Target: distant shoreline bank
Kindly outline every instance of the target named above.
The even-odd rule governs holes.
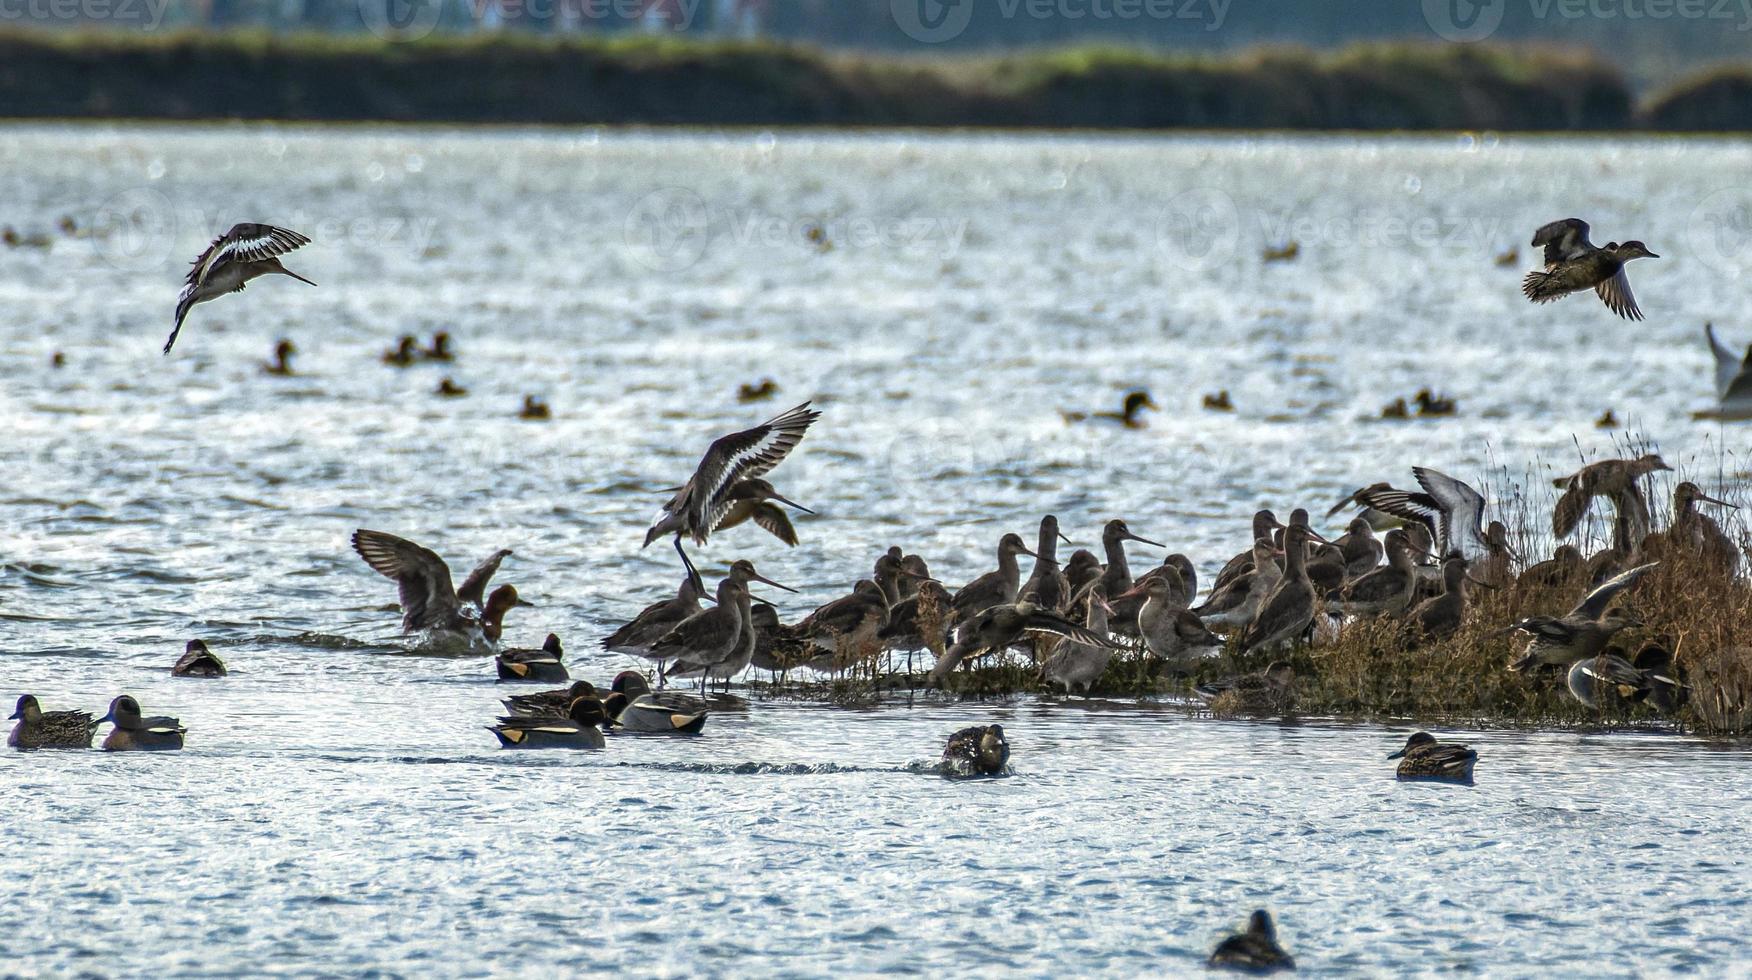
[[[0,32],[0,118],[196,121],[389,122],[446,124],[811,127],[1038,130],[1363,132],[1438,131],[1729,133],[1752,131],[1752,66],[1711,69],[1639,101],[1615,66],[1589,52],[1557,48],[1362,44],[1327,53],[1272,47],[1210,58],[1139,49],[1081,47],[931,59],[855,54],[760,42],[697,42],[665,38],[549,38],[516,35],[440,36],[399,44],[366,35],[163,34]]]

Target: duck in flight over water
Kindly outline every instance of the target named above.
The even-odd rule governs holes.
[[[1544,247],[1545,270],[1528,273],[1523,282],[1523,292],[1533,303],[1545,303],[1584,289],[1593,289],[1608,308],[1622,317],[1639,321],[1643,318],[1624,272],[1624,264],[1635,258],[1660,258],[1640,241],[1612,242],[1603,248],[1590,244],[1588,223],[1571,217],[1545,225],[1536,232],[1531,244]]]

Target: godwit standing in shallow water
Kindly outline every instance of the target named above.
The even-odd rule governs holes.
[[[1531,244],[1544,247],[1545,270],[1528,273],[1523,282],[1523,292],[1531,302],[1546,303],[1577,291],[1593,289],[1608,308],[1622,317],[1639,321],[1643,318],[1624,272],[1624,265],[1630,260],[1643,257],[1660,258],[1639,241],[1613,242],[1602,248],[1590,244],[1588,223],[1571,217],[1547,224],[1536,232]]]
[[[227,293],[241,291],[250,280],[268,274],[283,274],[314,286],[313,282],[285,268],[277,257],[309,243],[309,238],[295,232],[267,224],[240,223],[218,238],[194,261],[176,307],[175,324],[162,351],[167,355],[175,342],[188,312],[194,305]]]
[[[741,485],[764,476],[786,458],[821,414],[804,403],[760,425],[718,439],[711,444],[690,478],[663,507],[646,534],[644,547],[665,534],[675,534],[674,545],[691,577],[699,584],[699,575],[682,546],[683,535],[702,546],[740,498],[733,496]],[[759,488],[755,488],[754,501],[759,502]],[[774,499],[784,500],[775,494],[768,494]]]

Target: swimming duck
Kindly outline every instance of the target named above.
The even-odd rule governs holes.
[[[1609,408],[1594,422],[1595,427],[1601,429],[1614,429],[1618,428],[1620,424],[1613,410]]]
[[[1247,931],[1227,937],[1219,943],[1209,958],[1208,965],[1213,968],[1226,968],[1261,973],[1295,969],[1294,959],[1277,943],[1274,924],[1268,911],[1262,909],[1252,912]]]
[[[290,359],[298,350],[289,339],[281,339],[276,342],[273,353],[273,360],[262,365],[263,373],[273,376],[287,377],[295,374]]]
[[[1300,248],[1298,241],[1291,240],[1282,246],[1265,248],[1262,253],[1262,261],[1267,263],[1291,261],[1299,256]]]
[[[242,291],[251,280],[270,274],[285,275],[314,286],[313,282],[285,268],[278,257],[308,244],[311,240],[298,233],[274,225],[255,223],[239,223],[215,240],[193,262],[175,308],[175,323],[162,351],[168,355],[182,328],[186,317],[194,305],[231,293]]]
[[[27,694],[18,699],[15,711],[9,718],[18,722],[8,735],[7,746],[21,749],[56,748],[75,748],[88,749],[98,723],[89,712],[69,710],[65,711],[43,712],[36,696]]]
[[[566,716],[561,718],[512,716],[501,717],[497,725],[487,726],[497,737],[503,749],[537,749],[556,748],[579,749],[601,749],[607,744],[599,727],[606,719],[603,703],[593,697],[582,697],[573,701],[568,707]]]
[[[530,717],[563,717],[571,703],[580,698],[598,698],[596,690],[588,681],[576,680],[567,688],[522,695],[513,695],[500,701],[509,714]]]
[[[1073,423],[1085,421],[1103,421],[1116,422],[1129,429],[1139,429],[1147,427],[1147,423],[1139,416],[1144,409],[1161,410],[1147,391],[1135,390],[1125,395],[1120,412],[1060,412],[1067,423]]]
[[[60,369],[66,366],[67,362],[67,358],[63,352],[57,351],[52,354],[50,361],[51,368]]]
[[[1390,420],[1404,420],[1411,416],[1405,399],[1401,397],[1396,399],[1381,410],[1380,418]]]
[[[569,680],[569,674],[562,663],[563,651],[560,639],[556,634],[551,633],[546,636],[543,646],[539,649],[510,649],[502,651],[496,658],[497,676],[500,681],[558,683]]]
[[[1522,671],[1541,666],[1570,666],[1579,660],[1595,657],[1618,632],[1641,624],[1618,608],[1609,608],[1611,600],[1660,563],[1648,563],[1621,573],[1593,590],[1567,614],[1561,617],[1533,616],[1513,624],[1508,630],[1527,634],[1529,638],[1525,650],[1508,668],[1512,671]]]
[[[671,734],[699,734],[707,721],[708,712],[702,709],[683,710],[674,704],[662,700],[651,692],[644,677],[636,671],[623,671],[614,678],[611,694],[603,702],[608,719],[622,729],[632,732]]]
[[[1429,733],[1420,731],[1409,737],[1404,748],[1387,758],[1400,760],[1396,771],[1399,780],[1444,781],[1471,784],[1477,753],[1466,745],[1439,742]]]
[[[212,652],[202,640],[194,639],[187,642],[184,653],[173,666],[172,671],[173,676],[182,677],[213,678],[226,676],[228,672],[225,664]]]
[[[382,354],[381,360],[384,364],[395,367],[407,367],[413,365],[419,358],[419,349],[417,339],[411,335],[403,335],[398,339],[396,347]]]
[[[738,402],[745,404],[770,399],[780,391],[779,387],[773,379],[767,377],[757,384],[743,383],[738,388]]]
[[[1291,665],[1282,660],[1274,661],[1261,671],[1222,679],[1198,686],[1194,690],[1207,704],[1214,714],[1221,716],[1247,715],[1266,716],[1287,714],[1293,703],[1293,685],[1295,673]]]
[[[647,605],[635,618],[618,629],[600,643],[605,651],[655,659],[650,652],[651,646],[677,624],[700,611],[700,600],[704,594],[692,576],[684,578],[675,596]]]
[[[1528,273],[1523,282],[1523,293],[1533,303],[1546,303],[1580,290],[1593,289],[1608,308],[1622,317],[1637,321],[1644,319],[1623,270],[1627,261],[1639,258],[1660,258],[1640,241],[1612,242],[1603,248],[1594,247],[1589,240],[1589,225],[1580,219],[1570,218],[1544,225],[1536,233],[1531,244],[1544,247],[1545,270]]]
[[[435,390],[436,395],[449,398],[462,397],[468,395],[468,389],[459,385],[450,377],[444,377]]]
[[[1007,767],[1010,751],[1002,725],[993,724],[989,726],[976,726],[960,730],[951,735],[946,745],[939,768],[945,775],[964,777],[1002,774]]]
[[[1206,410],[1228,412],[1235,410],[1227,389],[1218,391],[1215,395],[1207,394],[1203,396],[1202,404]]]
[[[433,335],[430,345],[418,353],[422,360],[436,362],[450,362],[455,360],[455,354],[451,347],[451,336],[445,331],[437,331]]]
[[[133,696],[122,695],[113,700],[107,713],[98,723],[109,722],[115,726],[102,744],[104,751],[162,751],[183,749],[186,730],[177,719],[163,716],[142,717],[139,704]]]
[[[1435,395],[1428,388],[1419,390],[1414,397],[1417,407],[1417,416],[1422,417],[1446,417],[1454,415],[1458,409],[1455,400],[1444,395]]]
[[[533,421],[544,421],[551,419],[551,411],[548,405],[534,395],[530,394],[524,397],[523,404],[519,414],[520,420]]]
[[[505,611],[514,606],[530,604],[518,597],[514,588],[508,593],[496,589],[490,605],[484,591],[503,560],[514,552],[501,548],[475,568],[458,588],[452,585],[450,569],[442,559],[432,551],[400,537],[381,531],[358,529],[352,537],[353,548],[374,571],[397,582],[405,634],[428,633],[439,643],[463,642],[472,649],[490,652]]]
[[[1513,247],[1508,250],[1497,255],[1494,261],[1496,266],[1501,267],[1511,267],[1519,264],[1520,260],[1518,247]]]
[[[1577,527],[1596,497],[1606,497],[1614,506],[1613,546],[1627,552],[1636,547],[1651,529],[1648,503],[1638,483],[1643,478],[1657,471],[1671,471],[1671,467],[1657,454],[1646,454],[1635,459],[1607,459],[1586,465],[1575,473],[1553,480],[1554,486],[1565,491],[1554,507],[1552,522],[1553,536],[1559,539],[1568,537]]]

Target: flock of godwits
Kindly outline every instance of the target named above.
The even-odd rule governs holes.
[[[750,521],[793,546],[798,540],[785,508],[812,513],[779,493],[767,477],[798,445],[821,414],[804,403],[762,424],[717,439],[659,513],[644,544],[670,537],[687,573],[675,595],[649,606],[601,642],[604,650],[654,661],[661,679],[698,680],[698,698],[651,690],[644,674],[630,669],[615,677],[606,696],[566,672],[560,638],[550,634],[541,649],[500,648],[504,615],[523,603],[512,585],[487,588],[509,550],[497,551],[455,586],[448,565],[432,550],[383,531],[359,529],[351,543],[366,565],[398,583],[404,633],[419,635],[420,646],[494,654],[500,680],[571,685],[503,700],[507,712],[491,729],[505,748],[602,747],[604,730],[693,734],[706,725],[706,689],[748,671],[874,672],[877,660],[907,654],[906,677],[929,687],[952,687],[984,658],[1020,646],[1031,652],[1044,683],[1087,694],[1119,654],[1141,659],[1156,673],[1188,674],[1225,652],[1283,652],[1350,621],[1393,617],[1406,647],[1429,643],[1458,631],[1466,615],[1469,585],[1496,588],[1527,580],[1589,589],[1568,613],[1517,621],[1526,646],[1509,670],[1561,666],[1570,693],[1591,706],[1607,695],[1633,698],[1670,713],[1685,694],[1668,653],[1653,645],[1630,658],[1608,643],[1637,620],[1613,602],[1654,564],[1638,562],[1653,543],[1690,550],[1732,575],[1740,550],[1698,504],[1722,504],[1688,481],[1678,484],[1671,527],[1653,530],[1642,478],[1669,467],[1657,456],[1598,461],[1561,480],[1552,531],[1569,537],[1597,497],[1613,506],[1613,544],[1588,558],[1570,544],[1523,570],[1501,522],[1483,523],[1485,499],[1474,487],[1433,469],[1413,467],[1418,491],[1378,483],[1359,490],[1330,510],[1360,509],[1343,535],[1329,541],[1314,531],[1304,509],[1282,522],[1268,509],[1254,515],[1248,545],[1225,564],[1201,600],[1194,564],[1179,553],[1134,577],[1125,544],[1150,542],[1116,518],[1102,529],[1103,556],[1079,549],[1061,565],[1056,547],[1064,537],[1054,516],[1043,517],[1033,549],[1016,533],[998,540],[995,568],[953,591],[940,583],[923,558],[895,547],[875,559],[872,576],[794,624],[782,623],[775,607],[751,595],[754,582],[792,591],[738,559],[703,607],[707,587],[684,547]],[[1591,288],[1619,316],[1642,319],[1623,265],[1654,254],[1638,241],[1593,246],[1585,222],[1570,218],[1540,228],[1532,244],[1545,247],[1545,268],[1527,275],[1522,290],[1535,303]],[[33,695],[18,700],[9,744],[20,748],[89,747],[99,723],[110,722],[104,750],[179,749],[186,731],[176,718],[145,716],[132,696],[116,697],[102,720],[82,711],[44,712]],[[168,354],[191,308],[271,273],[297,277],[278,258],[310,241],[296,232],[265,224],[238,224],[197,257],[177,304]],[[1274,660],[1265,669],[1197,687],[1215,711],[1273,716],[1288,710],[1295,677],[1287,661]],[[1396,754],[1400,778],[1470,782],[1477,753],[1419,731]],[[1006,770],[1010,749],[1000,725],[955,732],[944,751],[943,770],[952,775],[998,774]],[[1212,955],[1212,963],[1266,968],[1293,965],[1275,940],[1270,915],[1262,911]],[[1722,407],[1752,398],[1752,382],[1710,332]],[[179,676],[222,677],[226,665],[200,640],[192,640],[172,671]],[[447,336],[424,352],[407,336],[384,359],[392,365],[451,358]],[[1129,424],[1150,399],[1135,392],[1115,419]],[[1451,402],[1431,395],[1418,399],[1423,415],[1452,412]],[[290,373],[291,344],[282,341],[270,370]],[[934,659],[922,678],[912,672],[911,657],[929,652]],[[743,392],[745,401],[771,395],[771,383]],[[545,417],[546,406],[528,398],[526,417]],[[1026,578],[1018,561],[1034,560]]]

